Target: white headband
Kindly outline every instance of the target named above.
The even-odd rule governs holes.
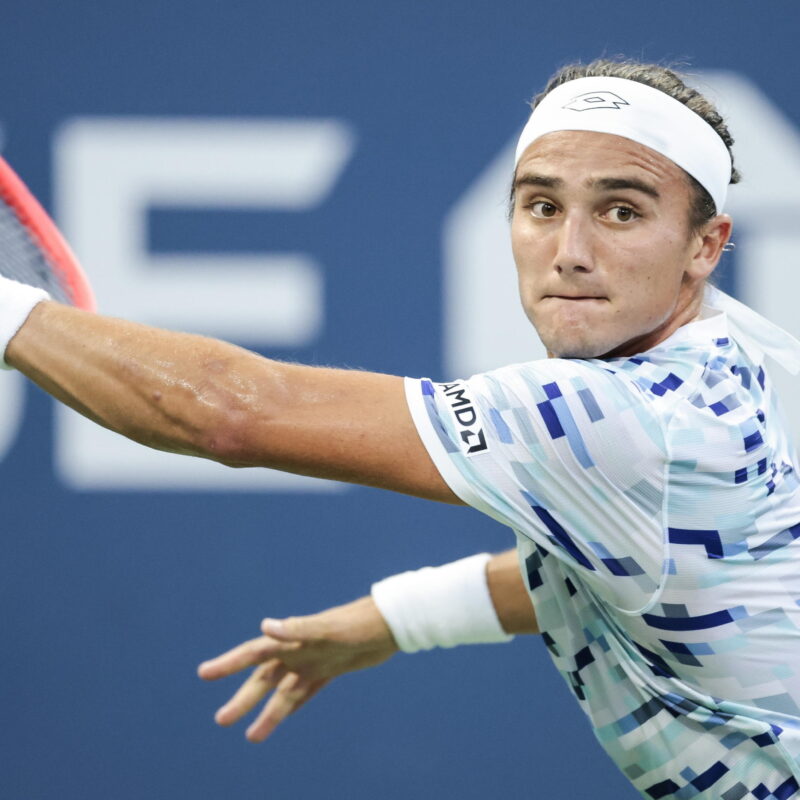
[[[552,90],[536,107],[522,132],[516,150],[515,165],[532,142],[548,133],[567,130],[592,131],[617,135],[630,139],[662,154],[695,178],[708,191],[714,202],[718,214],[723,209],[731,176],[732,163],[727,147],[711,126],[682,103],[661,91],[636,81],[611,77],[586,77],[570,81]]]

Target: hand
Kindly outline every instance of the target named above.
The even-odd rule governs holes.
[[[231,725],[255,707],[269,692],[273,692],[257,718],[245,732],[249,741],[260,742],[267,738],[282,721],[309,700],[336,676],[383,663],[398,650],[390,631],[371,597],[367,596],[348,604],[305,617],[291,617],[284,620],[265,619],[262,623],[263,636],[250,640],[199,666],[198,673],[202,679],[213,680],[228,676],[252,666],[257,667],[230,700],[216,712],[215,719],[219,725]]]

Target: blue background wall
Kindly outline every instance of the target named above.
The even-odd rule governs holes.
[[[475,513],[356,487],[339,493],[212,490],[79,489],[70,486],[52,462],[57,434],[50,400],[29,385],[22,414],[0,467],[4,518],[0,567],[0,642],[0,795],[4,798],[346,798],[629,797],[634,793],[601,751],[538,640],[407,657],[334,684],[262,746],[245,742],[242,729],[219,730],[211,716],[238,683],[204,684],[195,677],[196,663],[256,633],[260,617],[311,612],[365,593],[371,581],[392,572],[511,545],[511,534]],[[47,206],[54,196],[53,143],[57,130],[74,117],[329,118],[344,121],[354,132],[354,152],[326,202],[305,214],[240,213],[207,209],[152,211],[149,244],[153,252],[297,249],[314,253],[325,269],[324,324],[312,342],[294,349],[247,344],[281,357],[444,379],[441,248],[443,219],[462,193],[525,120],[525,102],[560,63],[618,52],[649,60],[686,59],[699,68],[737,70],[759,85],[800,126],[796,45],[800,16],[796,2],[611,3],[451,2],[404,4],[348,2],[65,2],[26,0],[0,23],[0,110],[5,154]]]

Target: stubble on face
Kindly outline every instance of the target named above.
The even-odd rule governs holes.
[[[650,348],[697,314],[701,285],[686,272],[697,240],[689,228],[690,189],[684,172],[671,161],[638,143],[614,135],[565,130],[542,137],[530,146],[518,164],[512,222],[512,246],[518,271],[521,301],[549,354],[567,358],[588,358],[627,355]]]

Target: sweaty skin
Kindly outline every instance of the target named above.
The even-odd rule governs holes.
[[[150,447],[212,459],[231,466],[260,466],[385,488],[445,502],[461,503],[443,480],[418,436],[406,404],[401,378],[377,374],[279,363],[217,340],[156,329],[47,302],[38,305],[6,349],[5,360],[60,400],[102,425]],[[651,348],[698,315],[705,280],[714,268],[731,231],[730,217],[719,215],[698,230],[689,230],[689,185],[683,172],[668,159],[634,142],[608,134],[565,131],[546,135],[529,146],[517,167],[511,234],[523,306],[551,356],[584,358],[633,354]],[[384,661],[396,648],[369,597],[353,604],[275,627],[268,622],[264,636],[200,667],[203,677],[211,678],[260,664],[234,700],[218,713],[223,725],[237,719],[272,689],[276,690],[247,736],[258,741],[336,675]],[[513,555],[504,554],[487,573],[493,600],[506,631],[536,631],[535,619]]]
[[[56,398],[104,426],[150,447],[211,459],[234,467],[259,466],[385,488],[445,502],[460,503],[436,470],[419,437],[408,410],[401,378],[369,372],[321,368],[278,362],[221,341],[195,335],[172,332],[86,312],[52,302],[39,303],[6,349],[6,360]]]
[[[552,132],[530,144],[517,165],[511,234],[522,305],[551,356],[583,358],[632,355],[649,349],[698,316],[704,282],[717,263],[732,226],[729,216],[719,215],[697,232],[689,229],[690,186],[686,174],[669,159],[637,143],[615,135],[580,131]]]
[[[218,340],[162,330],[46,302],[38,305],[6,349],[6,360],[54,396],[99,423],[151,447],[213,459],[232,466],[259,466],[381,487],[446,502],[460,502],[440,476],[418,436],[406,404],[401,379],[392,376],[279,363]],[[530,145],[518,165],[511,232],[523,306],[552,355],[580,357],[632,353],[651,347],[697,315],[704,279],[714,268],[731,229],[730,218],[720,214],[698,231],[688,231],[689,187],[681,170],[666,158],[637,143],[609,134],[570,131],[549,134]],[[626,182],[647,186],[651,193],[635,188],[615,188]]]

